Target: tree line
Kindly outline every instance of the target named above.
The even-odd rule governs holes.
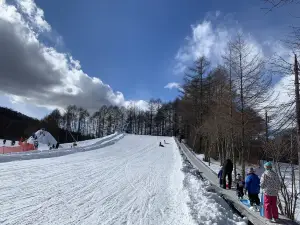
[[[141,109],[133,103],[127,107],[110,106],[102,105],[97,112],[89,113],[87,109],[73,105],[68,106],[62,115],[58,109],[53,111],[41,120],[56,127],[60,127],[67,131],[80,133],[80,134],[97,138],[109,135],[118,131],[121,132],[144,135],[171,136],[175,134],[176,127],[174,122],[176,116],[175,103],[172,102],[168,103],[164,103],[159,99],[151,99],[148,103],[148,109]]]
[[[90,112],[86,109],[73,105],[68,105],[62,113],[58,108],[53,111],[40,120],[34,119],[7,108],[1,108],[1,114],[0,119],[3,125],[0,131],[0,137],[13,140],[18,140],[21,136],[28,137],[34,132],[42,128],[44,128],[52,134],[60,143],[78,141],[106,136],[118,132],[123,132],[144,135],[171,136],[175,134],[178,129],[176,125],[176,102],[163,103],[160,99],[150,99],[148,103],[148,109],[142,109],[133,103],[127,107],[110,106],[102,105],[96,112]]]
[[[0,131],[0,137],[13,140],[17,140],[21,137],[29,137],[34,132],[44,127],[48,131],[61,143],[85,140],[94,138],[98,138],[112,134],[116,132],[123,132],[135,134],[145,135],[170,136],[174,135],[177,128],[174,121],[176,121],[176,102],[163,103],[160,99],[151,99],[148,103],[148,109],[141,109],[133,103],[127,107],[109,106],[103,105],[95,112],[90,112],[86,109],[73,105],[68,105],[63,113],[57,108],[40,120],[35,119],[6,108],[1,108],[1,114],[0,119],[3,125]]]

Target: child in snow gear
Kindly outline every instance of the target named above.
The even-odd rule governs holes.
[[[226,189],[226,176],[228,179],[228,188],[231,189],[232,183],[232,178],[233,164],[231,160],[229,159],[227,159],[223,167],[223,172],[222,176],[223,184],[223,188]]]
[[[267,219],[275,221],[275,223],[278,218],[277,198],[280,188],[280,180],[277,174],[272,169],[272,162],[268,162],[264,164],[265,169],[266,169],[261,178],[261,186],[263,190],[264,194],[264,214]]]
[[[251,209],[255,209],[256,211],[260,211],[259,210],[258,206],[260,206],[260,200],[258,194],[259,196],[260,188],[260,181],[259,177],[255,174],[255,172],[253,168],[250,168],[249,172],[246,178],[245,187],[248,192],[249,202],[250,200]]]
[[[218,173],[218,176],[220,187],[222,187],[222,180],[223,182],[222,177],[223,171],[223,167],[221,167]]]
[[[160,141],[159,147],[164,147],[164,144],[163,146],[161,142]]]
[[[238,198],[241,199],[243,198],[244,194],[244,190],[245,182],[243,180],[241,175],[239,174],[238,174],[236,179],[236,183],[237,187],[236,186],[237,194]]]

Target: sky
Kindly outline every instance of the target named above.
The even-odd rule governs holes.
[[[286,57],[288,50],[282,42],[290,31],[292,25],[296,25],[295,15],[298,9],[294,6],[286,6],[267,13],[266,6],[263,0],[212,0],[208,1],[200,0],[94,0],[84,1],[74,0],[70,1],[52,0],[0,0],[0,105],[14,109],[32,117],[41,118],[56,108],[62,109],[73,103],[94,112],[104,104],[126,106],[133,103],[143,109],[147,108],[147,101],[151,98],[160,98],[164,101],[170,101],[178,96],[185,69],[198,57],[204,55],[215,65],[222,63],[222,55],[226,48],[227,42],[239,32],[243,32],[249,42],[267,58],[276,52]],[[281,91],[288,78],[277,78],[273,81],[274,89]],[[289,97],[281,92],[283,102]]]

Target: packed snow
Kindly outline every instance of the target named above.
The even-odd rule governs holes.
[[[124,134],[120,133],[122,134],[115,133],[115,134],[100,138],[95,142],[91,141],[92,142],[85,142],[86,146],[79,146],[75,147],[63,148],[47,150],[36,150],[24,152],[17,152],[6,154],[0,154],[0,162],[7,162],[19,160],[27,160],[31,159],[48,158],[62,156],[80,152],[84,152],[93,150],[105,147],[113,144],[124,137]]]
[[[184,180],[184,186],[190,191],[188,191],[190,199],[189,206],[190,204],[191,213],[196,221],[202,221],[198,224],[221,225],[222,224],[230,225],[228,224],[245,225],[249,224],[247,218],[241,218],[237,215],[232,212],[227,203],[223,198],[213,191],[211,191],[215,189],[211,186],[209,181],[202,179],[198,172],[186,158],[187,157],[183,156],[184,161],[183,165],[183,169],[186,173]]]
[[[229,224],[244,224],[243,220],[234,215],[223,199],[215,194],[207,192],[206,188],[208,184],[194,177],[185,170],[182,158],[173,138],[127,135],[112,145],[91,151],[78,153],[59,157],[0,163],[0,171],[1,177],[0,188],[1,192],[0,199],[0,223],[6,225],[45,224],[86,224],[90,225],[97,224],[140,224],[144,225],[149,224],[181,225],[196,224],[218,225]],[[167,141],[164,147],[158,147],[159,142]]]
[[[115,132],[117,133],[114,133],[110,135],[104,137],[88,140],[82,141],[78,141],[76,142],[77,146],[75,147],[85,147],[96,144],[97,142],[102,141],[105,137],[105,139],[108,138],[114,137],[119,133]],[[59,145],[61,146],[59,147],[65,148],[69,148],[73,147],[73,143],[64,143]]]
[[[38,130],[40,131],[35,132],[36,137],[39,144],[37,150],[41,151],[45,150],[49,150],[49,143],[51,146],[56,145],[57,142],[53,136],[49,132],[42,130]],[[89,140],[81,141],[76,141],[77,146],[75,147],[84,147],[89,146],[95,144],[100,141],[104,138],[108,138],[116,136],[118,134],[117,132],[110,135],[103,137]],[[59,148],[73,148],[73,142],[71,143],[63,143],[59,145]],[[12,146],[11,144],[12,140],[6,140],[6,144],[2,144],[4,139],[0,139],[0,147],[4,146],[8,147]],[[34,139],[32,136],[26,141],[29,143],[34,144]],[[14,146],[19,146],[19,141],[16,141]]]
[[[181,164],[180,156],[174,147],[172,138],[168,140],[171,144],[164,148],[158,148],[158,138],[128,136],[113,145],[102,149],[54,158],[5,163],[0,164],[0,172],[2,176],[0,187],[2,193],[0,197],[1,215],[0,223],[5,224],[139,224],[193,224],[186,203],[186,197],[182,189],[182,182],[177,182]]]

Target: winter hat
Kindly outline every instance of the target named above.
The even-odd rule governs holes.
[[[272,169],[272,163],[270,162],[268,162],[264,164],[265,169],[270,170]]]
[[[250,168],[249,171],[249,173],[255,173],[254,169],[252,168]]]

